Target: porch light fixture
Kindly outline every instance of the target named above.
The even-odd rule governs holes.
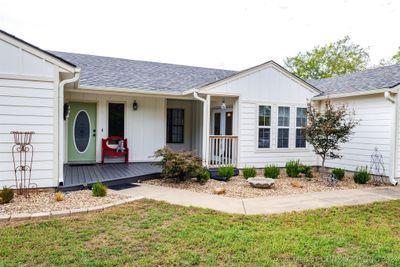
[[[137,104],[136,100],[134,100],[133,105],[133,109],[135,112],[138,108],[138,102]]]
[[[70,105],[69,103],[65,103],[63,109],[63,116],[64,120],[68,119],[70,114]]]
[[[225,110],[226,109],[226,105],[224,100],[223,98],[221,105],[221,110]]]

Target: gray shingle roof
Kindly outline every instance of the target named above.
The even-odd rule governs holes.
[[[318,80],[308,80],[306,81],[319,89],[324,92],[320,95],[330,95],[347,93],[360,92],[378,89],[391,88],[399,84],[400,84],[400,64],[393,65],[380,67],[350,74],[344,75]]]
[[[80,85],[89,86],[108,87],[134,89],[146,91],[177,92],[181,92],[201,86],[230,76],[236,73],[235,71],[170,64],[107,57],[63,52],[49,51],[52,53],[76,65],[81,68]]]

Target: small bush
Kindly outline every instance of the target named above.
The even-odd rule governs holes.
[[[198,182],[202,184],[206,183],[210,178],[210,174],[208,170],[206,168],[202,168],[204,169],[201,169],[197,175],[197,177],[196,177]]]
[[[219,167],[218,170],[218,176],[222,177],[226,177],[228,181],[234,174],[234,167],[232,166],[222,166],[224,167]]]
[[[333,168],[331,172],[336,179],[341,181],[342,180],[343,180],[345,173],[344,169],[338,168]]]
[[[299,167],[299,172],[304,174],[305,176],[305,177],[309,178],[313,178],[314,177],[312,167],[307,165],[300,164]]]
[[[243,176],[247,179],[253,177],[255,177],[257,174],[256,168],[254,167],[247,167],[242,170],[243,174]]]
[[[357,169],[353,176],[354,182],[358,184],[366,184],[370,179],[370,173],[368,172],[368,168],[366,165],[365,167],[361,167],[357,168]]]
[[[268,178],[272,178],[274,179],[278,177],[280,173],[280,168],[278,166],[274,165],[267,165],[264,169],[264,176]]]
[[[56,192],[54,195],[56,201],[59,202],[64,200],[64,193],[60,192]]]
[[[97,181],[92,187],[92,192],[93,196],[98,197],[103,197],[107,195],[107,189],[106,185],[105,185],[99,181]]]
[[[10,188],[5,187],[4,186],[2,191],[0,191],[0,204],[10,203],[14,197],[14,190]]]
[[[158,150],[154,153],[154,157],[158,158],[161,157],[162,159],[160,163],[162,167],[162,174],[164,178],[175,179],[177,182],[184,181],[197,176],[201,171],[203,169],[200,158],[196,156],[191,152],[185,151],[174,151],[168,147],[163,148]]]
[[[292,160],[287,162],[285,168],[286,166],[286,172],[289,177],[298,177],[300,173],[300,164],[299,160]]]

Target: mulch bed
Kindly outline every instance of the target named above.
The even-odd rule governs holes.
[[[365,185],[356,184],[351,177],[346,177],[341,181],[340,181],[334,186],[328,186],[325,181],[323,181],[319,178],[312,178],[310,181],[305,178],[291,178],[283,175],[275,180],[275,185],[270,189],[261,189],[252,187],[243,176],[232,177],[230,181],[226,182],[218,181],[211,179],[205,184],[200,184],[194,179],[178,183],[172,180],[161,179],[144,181],[143,183],[153,185],[170,187],[179,189],[183,189],[197,192],[213,194],[213,189],[223,187],[227,190],[224,196],[235,198],[249,198],[273,196],[300,194],[310,192],[319,192],[363,188],[376,186],[371,183],[363,184]],[[303,186],[302,188],[294,187],[290,184],[294,181],[298,181]]]
[[[80,191],[66,192],[64,201],[57,202],[54,197],[54,192],[42,191],[34,191],[27,197],[15,194],[15,196],[11,203],[5,204],[0,204],[0,214],[23,213],[30,213],[43,212],[56,211],[70,209],[88,208],[112,203],[117,201],[126,199],[127,197],[108,192],[107,196],[103,197],[94,197],[91,190],[82,190]]]

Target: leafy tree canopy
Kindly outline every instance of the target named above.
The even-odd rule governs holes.
[[[328,78],[337,75],[345,74],[366,69],[369,59],[368,49],[364,48],[359,45],[354,44],[350,41],[350,37],[346,36],[344,38],[324,46],[316,46],[313,50],[299,53],[293,57],[289,57],[284,60],[284,63],[287,69],[298,76],[305,79],[317,79]]]
[[[392,59],[394,63],[400,64],[400,47],[399,47],[397,52],[392,58]]]

